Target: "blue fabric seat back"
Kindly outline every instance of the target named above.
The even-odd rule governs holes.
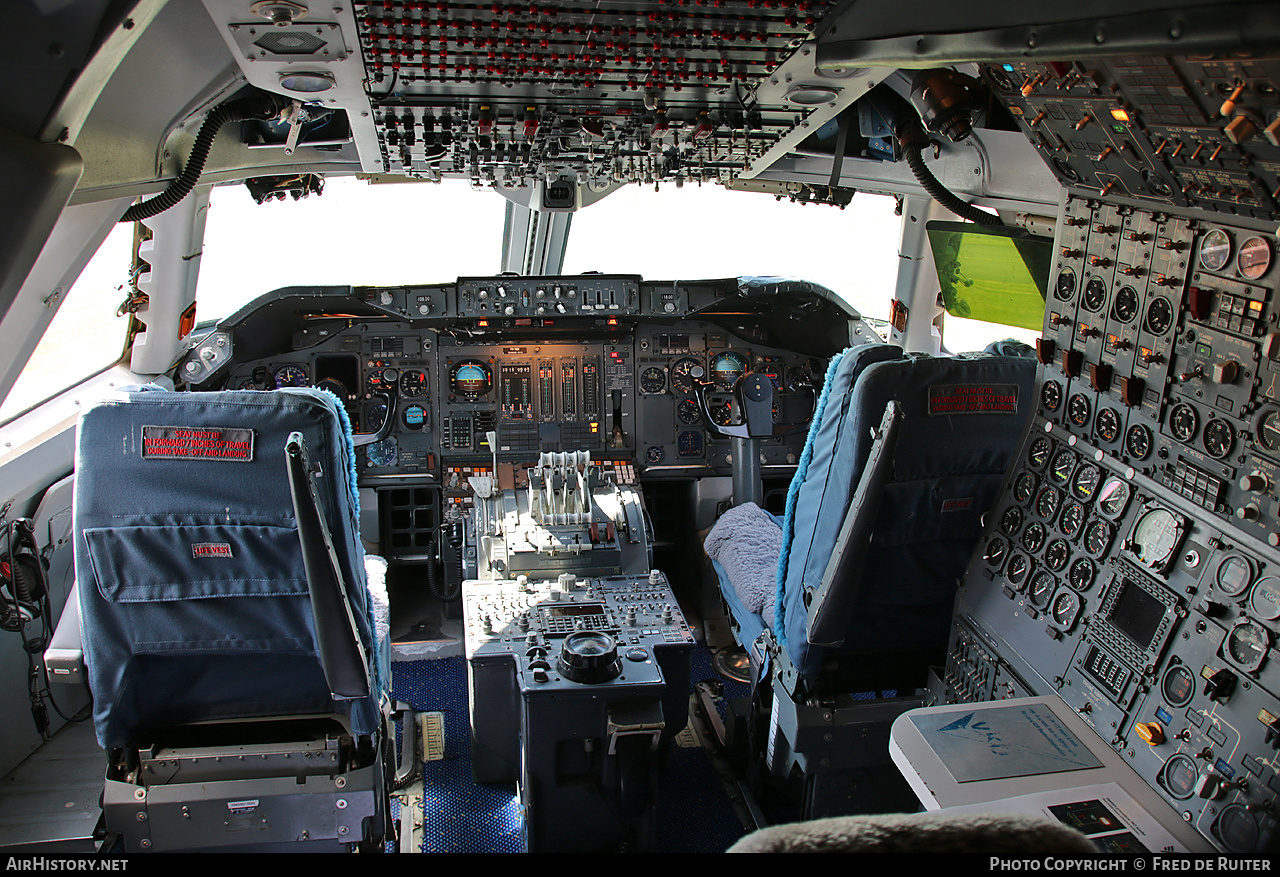
[[[337,398],[318,390],[291,389],[268,392],[177,393],[151,390],[122,393],[84,413],[78,432],[75,497],[75,562],[81,605],[85,652],[99,742],[106,748],[125,746],[150,729],[195,721],[315,713],[347,715],[356,734],[371,734],[378,728],[382,664],[374,658],[371,608],[359,540],[356,485],[349,423]],[[338,701],[330,693],[317,655],[310,601],[285,464],[284,442],[295,431],[301,432],[320,471],[315,482],[372,676],[369,697]]]
[[[848,653],[914,650],[930,643],[945,645],[956,584],[967,565],[980,530],[980,516],[990,508],[1033,406],[1034,359],[986,356],[889,358],[866,365],[850,358],[856,351],[847,352],[831,373],[822,419],[813,426],[789,500],[779,572],[775,633],[801,676],[817,676],[828,658]],[[843,647],[836,651],[807,642],[805,590],[817,589],[835,550],[840,527],[871,450],[873,435],[891,398],[902,406],[903,420],[891,476],[878,509],[867,511],[878,515],[856,608]]]

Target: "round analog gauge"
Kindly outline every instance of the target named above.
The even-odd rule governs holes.
[[[401,422],[409,429],[420,429],[426,424],[426,412],[423,406],[418,404],[411,404],[404,408],[401,413]]]
[[[1028,599],[1033,606],[1043,609],[1049,605],[1050,598],[1056,585],[1056,580],[1051,572],[1041,570],[1032,577],[1028,589]]]
[[[1100,278],[1090,278],[1085,286],[1081,302],[1081,306],[1094,313],[1102,309],[1106,299],[1106,286]]]
[[[1227,421],[1217,418],[1212,418],[1206,423],[1202,438],[1202,444],[1205,450],[1213,457],[1220,459],[1226,458],[1231,452],[1234,446],[1234,431],[1232,427]]]
[[[1062,495],[1060,491],[1051,486],[1044,486],[1037,495],[1035,502],[1035,513],[1046,520],[1051,520],[1056,516],[1061,504]]]
[[[651,446],[646,449],[645,456],[646,462],[650,464],[658,464],[662,462],[665,457],[665,449],[661,446]]]
[[[1236,264],[1241,276],[1247,279],[1254,280],[1261,278],[1269,268],[1272,256],[1271,246],[1265,238],[1259,237],[1252,237],[1241,244],[1237,257]]]
[[[397,385],[399,378],[399,371],[394,368],[385,368],[371,370],[366,376],[366,391],[372,393],[385,392],[392,389]]]
[[[1219,271],[1228,263],[1231,253],[1231,240],[1227,233],[1220,229],[1213,229],[1206,234],[1201,243],[1199,258],[1200,263],[1203,268],[1210,271]]]
[[[1102,470],[1097,466],[1091,463],[1085,463],[1078,468],[1071,482],[1071,492],[1074,497],[1086,503],[1090,501],[1096,492],[1102,476]]]
[[[1038,484],[1038,480],[1035,475],[1029,472],[1022,472],[1016,478],[1013,485],[1013,494],[1015,501],[1024,504],[1028,502],[1035,493]]]
[[[1023,548],[1028,552],[1033,554],[1039,550],[1043,544],[1047,535],[1047,531],[1043,524],[1039,522],[1031,522],[1027,527],[1022,537],[1021,542]]]
[[[1155,335],[1162,335],[1169,330],[1174,321],[1174,310],[1170,301],[1162,297],[1156,297],[1148,306],[1145,319],[1147,330]]]
[[[1273,576],[1268,576],[1259,580],[1250,594],[1249,601],[1250,608],[1253,614],[1264,621],[1274,621],[1280,618],[1280,580]]]
[[[1033,468],[1042,469],[1048,460],[1053,446],[1052,442],[1047,436],[1038,436],[1031,443],[1028,453],[1028,461]]]
[[[1043,408],[1048,411],[1053,412],[1057,411],[1062,402],[1062,389],[1061,385],[1054,381],[1046,381],[1041,390],[1041,403]]]
[[[366,447],[366,458],[370,467],[384,467],[395,466],[398,461],[398,446],[396,438],[392,437],[379,442],[374,442]]]
[[[763,358],[758,364],[757,371],[769,378],[775,392],[783,390],[783,379],[780,368]]]
[[[1027,556],[1016,551],[1010,555],[1005,572],[1005,579],[1019,591],[1025,583],[1031,569],[1031,562]]]
[[[664,391],[666,384],[666,373],[661,367],[651,366],[642,370],[639,380],[640,391],[647,394],[656,394]]]
[[[1083,546],[1086,553],[1095,558],[1100,557],[1107,551],[1113,537],[1113,530],[1110,524],[1104,521],[1095,519],[1086,526],[1083,536]]]
[[[1066,503],[1060,518],[1058,526],[1061,532],[1070,539],[1074,540],[1081,531],[1086,517],[1086,508],[1076,500],[1071,500]]]
[[[1241,556],[1233,555],[1226,558],[1220,563],[1216,572],[1215,580],[1218,588],[1225,595],[1229,597],[1237,597],[1245,592],[1253,580],[1255,572],[1252,562]]]
[[[1050,609],[1050,615],[1054,623],[1064,630],[1070,631],[1080,613],[1082,606],[1081,598],[1070,589],[1061,589],[1053,597]]]
[[[1144,460],[1150,454],[1152,446],[1152,436],[1150,431],[1144,424],[1135,424],[1128,429],[1125,439],[1125,449],[1128,455],[1139,460]]]
[[[326,378],[317,383],[317,389],[325,390],[331,393],[341,400],[347,400],[350,395],[345,385],[340,381],[334,378]]]
[[[1072,297],[1076,289],[1076,277],[1074,273],[1071,269],[1064,269],[1059,273],[1054,289],[1054,294],[1056,298],[1062,301],[1069,301]]]
[[[677,454],[682,457],[694,457],[701,456],[704,451],[704,442],[702,433],[695,430],[685,430],[677,434]]]
[[[1002,537],[992,537],[988,542],[985,548],[983,556],[984,561],[992,568],[998,568],[1003,562],[1008,552],[1008,544]]]
[[[379,431],[386,421],[388,411],[388,407],[386,403],[380,400],[372,402],[365,410],[364,421],[364,429],[366,433],[375,433]]]
[[[1271,636],[1268,630],[1256,621],[1246,618],[1236,624],[1227,635],[1223,650],[1227,657],[1243,669],[1250,671],[1260,668],[1271,645]]]
[[[1072,562],[1068,574],[1068,580],[1072,587],[1081,592],[1087,591],[1093,584],[1096,574],[1096,570],[1093,564],[1089,559],[1081,557]]]
[[[1196,687],[1196,681],[1192,672],[1183,664],[1175,664],[1165,674],[1161,682],[1161,691],[1167,703],[1176,708],[1180,708],[1188,704],[1194,695]]]
[[[1100,439],[1108,443],[1115,442],[1119,436],[1121,425],[1119,415],[1113,408],[1103,407],[1096,413],[1094,424],[1095,432]]]
[[[741,355],[731,351],[718,354],[712,361],[711,368],[713,381],[717,387],[723,390],[731,390],[737,381],[747,371],[747,360]]]
[[[1122,286],[1117,292],[1113,304],[1112,314],[1115,319],[1124,323],[1129,323],[1136,317],[1139,309],[1139,300],[1138,295],[1134,289],[1128,286]]]
[[[1082,394],[1074,394],[1067,402],[1067,416],[1072,424],[1083,427],[1089,423],[1091,411],[1090,403],[1087,397]]]
[[[679,420],[684,423],[690,425],[697,424],[700,419],[699,409],[696,401],[691,398],[684,398],[677,404],[676,413]]]
[[[1228,852],[1235,854],[1246,854],[1254,850],[1258,843],[1260,832],[1258,817],[1247,807],[1237,802],[1224,807],[1220,816],[1210,829],[1222,842]]]
[[[1061,485],[1067,484],[1074,470],[1076,462],[1076,455],[1070,449],[1063,449],[1055,455],[1050,466],[1049,475],[1051,480]]]
[[[1180,800],[1190,798],[1194,793],[1195,787],[1199,777],[1199,770],[1195,761],[1189,756],[1184,753],[1177,753],[1169,758],[1160,775],[1163,784],[1167,791],[1175,798]]]
[[[286,364],[276,369],[273,375],[276,388],[295,387],[306,387],[310,385],[308,374],[302,366],[294,364]]]
[[[1272,409],[1261,415],[1256,432],[1259,442],[1265,450],[1273,452],[1280,451],[1280,410]]]
[[[1013,537],[1020,529],[1023,522],[1023,513],[1019,508],[1011,506],[1005,510],[1001,517],[1000,524],[1001,531],[1007,536]]]
[[[1100,514],[1111,520],[1117,520],[1123,513],[1132,494],[1132,487],[1128,482],[1112,475],[1104,483],[1098,494],[1098,502],[1097,507]]]
[[[1192,406],[1186,403],[1180,403],[1173,408],[1169,418],[1169,427],[1172,434],[1175,438],[1184,443],[1189,443],[1195,435],[1198,428],[1198,414]]]
[[[1009,555],[1009,562],[1005,567],[1005,580],[1017,590],[1023,589],[1023,585],[1027,584],[1027,578],[1032,570],[1032,562],[1027,555],[1020,552],[1015,552]]]
[[[708,400],[708,412],[713,423],[722,426],[727,426],[732,422],[733,416],[732,405],[728,400]]]
[[[1070,554],[1069,546],[1063,539],[1053,539],[1045,546],[1044,561],[1046,567],[1053,572],[1060,572],[1067,564]]]
[[[1149,568],[1161,571],[1166,569],[1181,541],[1185,528],[1183,519],[1164,508],[1152,507],[1143,511],[1134,524],[1128,543],[1128,549],[1138,560]]]
[[[401,394],[408,397],[417,397],[426,394],[428,387],[428,379],[426,373],[420,370],[407,370],[400,376],[399,385]]]
[[[696,368],[702,370],[702,365],[698,360],[690,357],[686,357],[675,361],[670,367],[670,378],[673,388],[682,393],[692,393],[694,389],[694,375],[692,370]]]
[[[786,376],[787,388],[792,391],[798,391],[808,388],[812,388],[814,383],[812,375],[807,368],[800,366],[788,366],[786,369]]]
[[[450,373],[450,387],[452,392],[469,400],[473,400],[488,393],[492,385],[492,373],[490,367],[484,362],[477,360],[465,360],[452,366]]]

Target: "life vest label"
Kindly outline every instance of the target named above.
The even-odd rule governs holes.
[[[253,460],[253,430],[244,428],[163,426],[143,426],[142,457],[149,459],[175,458],[247,462]]]
[[[193,558],[217,557],[224,558],[231,558],[233,554],[229,543],[193,543],[192,548]]]
[[[980,413],[999,413],[1016,414],[1018,406],[1018,384],[982,384],[978,385],[938,385],[929,388],[929,415],[946,415]]]

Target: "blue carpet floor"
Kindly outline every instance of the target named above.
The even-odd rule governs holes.
[[[423,711],[441,711],[445,718],[445,758],[424,765],[424,852],[463,853],[525,852],[515,785],[478,785],[472,781],[465,659],[459,657],[432,661],[397,662],[393,666],[393,691],[397,699]],[[704,749],[672,746],[666,771],[661,775],[656,819],[654,851],[668,853],[722,852],[745,833]],[[727,697],[745,697],[748,687],[724,679],[713,672],[708,651],[700,645],[694,649],[692,682],[714,678],[723,683]]]

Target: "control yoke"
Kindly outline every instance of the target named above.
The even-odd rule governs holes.
[[[705,373],[699,365],[689,371],[701,415],[708,429],[720,437],[750,439],[788,436],[807,431],[813,416],[817,395],[812,387],[807,388],[813,397],[807,419],[801,422],[775,423],[773,419],[774,389],[772,377],[762,372],[748,372],[738,379],[733,390],[740,416],[738,424],[719,424],[712,418],[706,396],[706,390],[710,384],[702,380]]]
[[[706,397],[707,384],[703,379],[705,373],[699,365],[689,371],[701,415],[708,429],[715,435],[733,439],[733,452],[731,457],[733,501],[736,506],[751,501],[763,506],[763,490],[759,444],[760,438],[777,438],[807,431],[816,410],[817,394],[810,386],[812,398],[807,419],[798,423],[773,423],[774,401],[773,379],[767,373],[755,371],[743,374],[734,385],[733,394],[740,415],[738,423],[720,424],[713,419]]]

